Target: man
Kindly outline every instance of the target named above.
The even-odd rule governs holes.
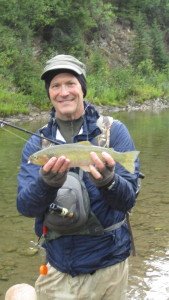
[[[58,237],[46,239],[44,245],[46,252],[48,272],[46,276],[40,275],[36,282],[35,287],[38,299],[52,300],[57,299],[104,299],[125,300],[126,296],[128,275],[128,258],[131,252],[131,239],[128,227],[125,221],[125,215],[135,204],[138,177],[139,173],[139,161],[135,161],[135,170],[134,174],[129,173],[108,154],[106,150],[102,153],[103,161],[99,158],[95,152],[91,152],[91,159],[90,172],[83,172],[83,179],[89,195],[91,210],[104,229],[111,227],[112,229],[97,235],[83,234],[81,230],[75,234],[62,234]],[[46,90],[53,107],[51,113],[51,117],[48,124],[38,131],[41,135],[59,143],[75,143],[86,140],[93,144],[97,144],[97,137],[102,133],[97,124],[99,115],[93,106],[84,100],[87,92],[85,65],[71,55],[57,55],[48,61],[42,75],[41,79],[45,81]],[[20,213],[28,217],[36,217],[35,228],[36,234],[40,237],[43,232],[45,217],[48,213],[51,204],[55,201],[58,191],[65,183],[70,166],[70,160],[62,154],[59,158],[53,157],[42,167],[27,163],[30,155],[46,145],[38,136],[32,136],[24,148],[20,172],[18,176],[18,187],[17,206]],[[119,121],[114,121],[110,130],[110,145],[114,150],[122,152],[134,150],[134,145],[126,126]],[[74,168],[73,173],[78,171]]]

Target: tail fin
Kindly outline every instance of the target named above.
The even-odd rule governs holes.
[[[123,155],[125,155],[123,162],[120,162],[121,165],[128,171],[133,174],[134,174],[135,168],[135,161],[137,158],[140,152],[138,151],[130,151],[128,152],[124,152]]]

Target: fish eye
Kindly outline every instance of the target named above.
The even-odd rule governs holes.
[[[37,161],[38,160],[38,156],[36,155],[32,158]]]

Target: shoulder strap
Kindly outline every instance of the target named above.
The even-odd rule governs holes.
[[[110,146],[110,130],[111,126],[114,121],[114,120],[112,117],[108,116],[103,116],[101,115],[97,121],[97,126],[101,129],[102,133],[99,135],[98,140],[98,145],[104,147],[109,148]],[[133,255],[134,257],[136,254],[136,252],[135,247],[133,234],[130,222],[129,216],[130,212],[126,212],[126,217],[122,222],[115,224],[115,227],[117,224],[117,228],[119,228],[126,220],[128,226],[131,238],[131,242]],[[112,228],[114,227],[110,226],[111,227],[104,230],[107,231],[112,230]],[[118,226],[119,224],[120,226]]]
[[[43,137],[41,140],[41,146],[42,150],[44,148],[46,148],[57,144],[51,142],[48,140],[44,138],[44,135],[41,131],[40,133],[40,136]]]
[[[110,142],[110,129],[112,124],[114,120],[113,117],[107,116],[105,116],[101,115],[97,121],[97,126],[99,127],[102,132],[99,136],[98,139],[98,144],[99,146],[109,148]]]

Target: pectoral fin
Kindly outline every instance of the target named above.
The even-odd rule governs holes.
[[[81,169],[86,172],[90,172],[90,170],[89,166],[80,166]]]

